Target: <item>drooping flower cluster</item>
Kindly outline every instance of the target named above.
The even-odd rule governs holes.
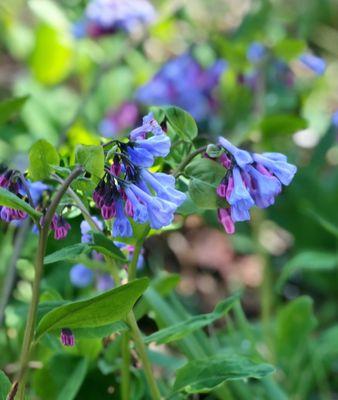
[[[156,14],[155,10],[150,2],[146,0],[91,0],[87,6],[84,19],[77,22],[73,27],[73,33],[75,37],[80,38],[85,36],[89,36],[93,38],[100,37],[106,35],[112,34],[120,30],[128,32],[131,32],[140,27],[149,25],[151,23],[155,20]]]
[[[136,104],[132,102],[125,102],[116,109],[109,111],[102,121],[100,122],[99,129],[100,133],[105,137],[110,137],[115,136],[122,132],[122,131],[135,125],[137,121],[139,113],[138,108]]]
[[[22,199],[27,200],[27,196],[23,193],[24,189],[22,179],[23,179],[17,171],[9,169],[2,167],[0,178],[0,187],[9,191],[15,195]],[[4,206],[0,206],[0,219],[7,222],[26,219],[27,215],[24,211],[15,209],[8,207]]]
[[[128,218],[132,218],[136,223],[143,224],[148,223],[153,229],[159,229],[170,224],[174,217],[174,213],[186,198],[184,194],[175,189],[175,178],[164,173],[152,173],[147,168],[153,166],[156,157],[165,157],[169,152],[171,143],[169,139],[151,113],[144,117],[142,126],[133,130],[130,134],[128,143],[116,142],[110,153],[112,157],[112,164],[106,168],[105,174],[98,184],[93,195],[94,202],[101,211],[102,217],[106,220],[114,218],[112,233],[114,237],[130,237],[133,233],[132,225]]]
[[[54,237],[56,240],[60,240],[65,238],[71,228],[70,224],[66,221],[62,215],[55,214],[53,217],[51,224],[51,230],[54,231]]]
[[[222,74],[226,68],[226,62],[223,60],[217,60],[210,68],[204,69],[190,54],[184,54],[167,62],[148,83],[138,89],[136,93],[136,99],[146,105],[163,105],[172,104],[180,107],[188,111],[198,121],[205,119],[211,111],[215,109],[217,105],[213,92],[218,85]]]
[[[266,208],[275,203],[275,198],[281,193],[282,185],[289,185],[297,171],[297,167],[287,162],[286,156],[280,153],[262,153],[264,154],[251,153],[238,148],[221,136],[218,142],[225,152],[219,160],[227,170],[224,178],[217,188],[217,194],[229,204],[228,208],[225,207],[218,210],[218,218],[224,227],[226,232],[230,234],[234,233],[235,229],[235,223],[241,221],[246,221],[250,219],[250,209],[255,205],[260,208]]]

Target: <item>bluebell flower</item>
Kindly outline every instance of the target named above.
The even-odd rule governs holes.
[[[295,166],[291,164],[286,162],[286,161],[280,153],[269,154],[265,153],[265,155],[253,154],[253,158],[255,162],[263,166],[271,173],[278,178],[281,183],[286,186],[290,184],[297,170]]]
[[[232,155],[236,162],[239,167],[243,167],[253,161],[251,156],[249,152],[242,150],[238,148],[232,144],[226,139],[222,137],[220,137],[218,143]]]
[[[115,238],[117,236],[122,237],[130,237],[134,234],[133,233],[132,227],[130,222],[125,214],[122,201],[121,199],[120,199],[116,201],[116,217],[114,222],[113,227],[112,233]]]
[[[33,202],[34,206],[37,206],[41,199],[44,192],[50,190],[50,187],[47,185],[39,181],[33,182],[27,181],[27,185]]]
[[[83,37],[84,33],[89,36],[94,38],[114,33],[120,30],[128,32],[132,32],[139,27],[146,26],[154,21],[156,14],[152,5],[146,0],[91,0],[87,6],[85,13],[85,18],[78,23],[73,28],[73,32],[77,38]]]
[[[84,243],[91,243],[92,241],[92,236],[90,232],[92,231],[92,229],[88,222],[85,220],[83,221],[82,221],[80,225],[81,235],[81,242]],[[103,229],[103,223],[95,216],[92,217],[92,218],[99,229],[100,230],[102,231]]]
[[[147,208],[145,205],[140,202],[132,190],[128,187],[126,187],[125,192],[128,198],[132,205],[133,215],[133,219],[138,223],[143,224],[147,222],[149,218]]]
[[[315,73],[315,74],[320,75],[324,74],[324,73],[326,69],[326,64],[325,60],[315,55],[306,53],[300,56],[299,59],[303,64]]]
[[[150,152],[143,148],[135,147],[128,146],[127,152],[130,159],[133,164],[140,167],[151,167],[154,163],[154,158],[152,154]]]
[[[243,181],[241,175],[240,171],[238,167],[234,167],[232,174],[233,176],[233,188],[231,192],[228,196],[228,201],[230,205],[231,217],[234,222],[245,221],[250,219],[249,209],[255,204],[249,192],[245,186]]]
[[[331,119],[333,126],[335,126],[337,129],[338,125],[338,110],[336,110],[332,115]]]
[[[70,280],[73,285],[80,288],[84,288],[89,286],[93,281],[94,277],[94,275],[93,271],[82,264],[76,264],[71,268],[70,273]]]
[[[147,105],[164,105],[171,104],[176,105],[186,110],[193,115],[196,120],[204,120],[217,105],[216,99],[214,98],[213,91],[217,86],[223,73],[227,66],[225,60],[218,60],[209,68],[204,69],[190,54],[184,54],[176,58],[168,61],[155,75],[148,83],[138,89],[135,96],[138,101]]]
[[[264,58],[266,54],[266,50],[265,46],[261,43],[257,42],[253,42],[249,47],[247,51],[247,58],[250,62],[254,63],[258,63],[259,62]]]
[[[100,274],[97,276],[96,283],[96,288],[99,292],[103,292],[112,289],[115,285],[115,283],[113,279],[109,274],[105,273],[106,274]]]
[[[255,205],[260,208],[265,208],[275,203],[275,199],[280,193],[283,185],[289,185],[294,177],[297,170],[295,166],[287,162],[286,156],[280,153],[268,152],[262,154],[252,153],[239,149],[224,138],[219,138],[218,144],[226,151],[219,158],[219,163],[225,167],[225,176],[217,187],[216,192],[219,197],[228,202],[228,206],[226,205],[218,210],[218,218],[224,227],[227,233],[234,233],[234,222],[250,220],[250,215],[249,210]]]

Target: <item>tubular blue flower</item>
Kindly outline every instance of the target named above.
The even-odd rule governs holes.
[[[140,149],[145,150],[155,157],[163,157],[167,156],[170,150],[170,148],[171,144],[170,139],[167,135],[163,134],[161,135],[156,135],[150,138],[146,139],[140,139],[135,141],[135,147]]]
[[[147,222],[149,217],[148,216],[147,207],[140,202],[137,198],[134,193],[129,187],[125,188],[125,192],[132,205],[133,209],[133,219],[138,223],[143,224]]]
[[[234,158],[238,166],[242,168],[246,165],[251,163],[254,161],[253,160],[249,152],[242,150],[238,148],[232,144],[226,139],[220,136],[218,141],[220,145],[230,153]]]
[[[128,154],[130,158],[130,161],[135,165],[141,167],[150,167],[152,166],[154,162],[154,158],[152,154],[147,150],[143,148],[133,147],[128,146],[127,151]]]
[[[48,191],[50,188],[49,186],[39,181],[33,182],[27,181],[27,185],[32,199],[33,201],[34,206],[37,206],[40,201],[42,196],[44,192]]]
[[[247,58],[250,62],[254,63],[258,63],[265,57],[266,53],[266,49],[264,45],[258,42],[253,42],[249,47],[247,51]]]
[[[271,155],[271,153],[265,156],[258,154],[253,154],[254,161],[264,166],[268,171],[274,175],[280,180],[282,184],[286,186],[290,184],[297,170],[296,166],[286,162],[280,153],[276,153]]]
[[[94,275],[93,271],[82,264],[76,264],[71,268],[70,273],[70,280],[73,285],[80,288],[84,288],[89,286],[93,281],[94,277]]]
[[[112,289],[115,285],[115,283],[113,279],[109,274],[105,273],[106,274],[102,274],[98,275],[96,282],[96,288],[99,292],[103,292]]]
[[[254,202],[243,182],[239,168],[235,167],[233,170],[233,188],[229,197],[228,201],[231,206],[230,211],[233,222],[245,221],[250,219],[249,209],[254,205]]]
[[[306,54],[300,55],[299,59],[302,63],[316,74],[319,75],[323,75],[326,69],[326,61],[321,58],[312,54]]]
[[[146,170],[142,170],[141,177],[146,183],[149,186],[156,192],[157,196],[161,198],[169,201],[172,203],[176,204],[177,207],[181,205],[186,199],[186,195],[183,193],[175,189],[175,182],[174,177],[172,181],[172,179],[168,179],[166,174],[156,173],[152,174],[152,173]]]
[[[256,204],[259,208],[266,208],[275,203],[275,198],[281,191],[282,187],[280,181],[272,175],[271,176],[264,174],[260,172],[251,165],[247,165],[245,168],[245,172],[247,172],[250,177],[251,183],[244,173],[244,178],[247,184],[250,189],[250,193]]]
[[[133,232],[131,224],[124,212],[122,200],[120,199],[116,201],[116,217],[113,226],[113,231],[112,233],[114,237],[131,237],[133,234]]]
[[[81,222],[80,227],[82,237],[81,238],[81,242],[84,243],[91,243],[92,241],[92,237],[91,233],[90,233],[92,229],[88,222],[85,220]],[[102,231],[103,229],[103,223],[95,216],[91,217],[99,229],[100,230]]]

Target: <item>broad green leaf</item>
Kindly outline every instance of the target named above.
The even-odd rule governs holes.
[[[277,43],[275,47],[274,46],[274,51],[275,55],[281,58],[286,61],[290,61],[295,58],[302,54],[306,48],[306,44],[304,41],[292,38],[284,38],[284,39]]]
[[[206,158],[195,158],[185,169],[185,174],[191,178],[189,185],[189,194],[192,200],[199,208],[208,209],[214,209],[225,205],[222,200],[217,194],[216,191],[217,187],[225,175],[226,173],[226,169],[216,162]]]
[[[45,265],[61,261],[68,260],[72,260],[76,258],[80,255],[85,254],[90,251],[90,247],[88,244],[84,243],[80,243],[69,246],[68,246],[54,252],[54,253],[47,255],[44,259],[44,263]]]
[[[59,307],[49,312],[42,318],[38,326],[36,336],[39,337],[47,332],[63,328],[87,328],[103,326],[120,320],[125,318],[132,308],[137,300],[142,294],[148,286],[148,279],[143,278],[113,289],[92,298],[85,300],[73,302]]]
[[[21,199],[19,197],[5,189],[1,188],[0,189],[0,205],[24,211],[32,217],[35,218],[39,218],[42,214],[31,207],[28,203]]]
[[[118,332],[123,332],[129,330],[129,326],[123,321],[118,321],[111,324],[108,324],[103,326],[92,328],[76,328],[72,330],[76,338],[86,338],[90,339],[99,338],[103,338],[111,335]]]
[[[307,296],[301,296],[286,305],[278,312],[276,322],[276,329],[275,344],[277,351],[281,358],[287,359],[295,355],[295,349],[301,350],[301,346],[306,344],[310,333],[317,323],[313,313],[313,300]]]
[[[312,209],[309,209],[305,212],[312,218],[323,228],[328,232],[329,232],[337,238],[338,238],[338,225],[331,221],[319,214],[317,210],[316,211]]]
[[[152,334],[145,338],[145,343],[155,342],[158,344],[162,344],[178,340],[186,336],[192,332],[196,330],[200,329],[212,323],[216,320],[224,316],[232,307],[239,298],[239,294],[236,294],[220,302],[216,307],[213,312],[206,314],[198,315],[190,318],[177,324],[172,325],[159,331]]]
[[[107,237],[100,233],[92,233],[94,245],[93,248],[101,253],[118,260],[122,262],[126,262],[127,261],[126,257],[118,247],[114,244],[112,240],[108,239]]]
[[[302,271],[331,271],[337,268],[338,264],[338,255],[334,253],[323,252],[315,251],[303,251],[294,257],[285,265],[283,269],[280,277],[277,283],[278,289],[280,289],[290,276],[295,273]]]
[[[84,168],[96,178],[101,178],[104,172],[104,152],[102,146],[88,145],[78,145],[75,150],[75,156],[76,162],[83,166]]]
[[[192,140],[196,137],[198,133],[198,129],[195,121],[191,115],[182,109],[178,107],[172,106],[168,106],[166,107],[162,107],[168,121],[174,130],[181,138],[186,139]]]
[[[165,113],[162,107],[155,106],[151,106],[153,107],[150,107],[150,110],[153,114],[156,121],[160,124],[162,123],[165,118]]]
[[[292,134],[307,127],[307,121],[303,118],[299,117],[295,115],[285,114],[277,114],[275,115],[271,115],[264,118],[261,123],[260,127],[264,135],[268,136],[275,135]]]
[[[15,114],[19,112],[29,97],[28,95],[26,96],[18,97],[1,101],[0,104],[0,125],[4,124],[6,122],[12,118]]]
[[[11,388],[11,383],[9,379],[6,374],[2,371],[0,369],[0,400],[6,400],[7,398],[7,396]]]
[[[52,144],[50,144],[47,140],[42,139],[34,143],[29,152],[29,173],[30,177],[34,180],[43,180],[49,177],[53,169],[51,165],[59,165],[59,157],[58,153]]]
[[[71,69],[73,53],[72,46],[72,38],[69,32],[65,29],[60,29],[50,25],[44,24],[40,24],[35,33],[35,46],[31,57],[30,64],[31,70],[35,78],[40,82],[44,84],[51,85],[57,84],[67,76]]]
[[[56,354],[44,364],[44,367],[36,372],[33,377],[33,386],[40,399],[67,400],[74,400],[85,378],[88,368],[88,359],[84,358],[75,357],[68,354]]]
[[[252,361],[241,356],[233,354],[228,354],[220,356],[213,356],[209,358],[191,361],[177,371],[176,380],[174,386],[174,391],[184,391],[190,393],[206,393],[214,389],[226,381],[253,378],[260,379],[274,372],[274,368],[268,364],[259,364]]]

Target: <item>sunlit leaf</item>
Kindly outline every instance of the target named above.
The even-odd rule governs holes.
[[[30,177],[34,180],[42,180],[48,178],[53,170],[52,165],[59,165],[59,157],[58,153],[52,144],[45,140],[41,139],[33,144],[29,152],[29,173]]]
[[[0,189],[0,205],[3,206],[9,207],[14,209],[18,209],[24,211],[31,216],[31,217],[36,218],[40,217],[42,214],[31,207],[28,203],[21,199],[19,197],[5,189],[1,188]]]

